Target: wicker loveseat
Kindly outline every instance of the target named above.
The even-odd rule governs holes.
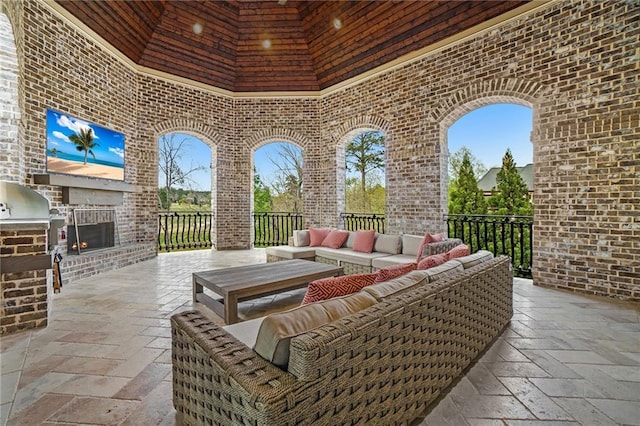
[[[268,425],[407,424],[420,415],[448,387],[501,332],[512,316],[512,278],[510,262],[507,257],[497,257],[463,270],[462,266],[430,283],[428,277],[414,285],[398,292],[377,291],[377,303],[361,311],[328,323],[291,339],[288,368],[284,370],[266,360],[225,330],[197,311],[186,312],[172,316],[173,403],[184,424]]]
[[[368,273],[383,267],[398,264],[415,262],[424,237],[419,235],[377,234],[372,253],[357,252],[353,250],[356,232],[349,230],[349,236],[341,248],[316,247],[312,247],[307,244],[303,245],[294,245],[267,247],[266,252],[267,262],[295,259],[302,259],[342,266],[345,274]],[[423,256],[445,253],[457,245],[462,244],[462,240],[453,238],[439,242],[426,244],[422,252]]]

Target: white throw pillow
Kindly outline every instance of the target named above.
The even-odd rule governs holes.
[[[293,243],[295,247],[308,246],[309,246],[310,242],[310,235],[308,230],[294,230],[293,233]]]

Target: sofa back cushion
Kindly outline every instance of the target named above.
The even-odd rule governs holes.
[[[353,247],[355,240],[356,235],[356,231],[348,231],[349,235],[346,241],[343,246],[343,247],[348,248],[353,248]]]
[[[397,254],[401,253],[401,239],[399,235],[385,234],[377,234],[376,239],[374,245],[374,251],[386,253],[391,254]]]
[[[417,256],[424,236],[412,235],[402,235],[402,254],[414,256]]]
[[[289,361],[290,343],[292,338],[325,324],[358,312],[367,308],[377,303],[376,299],[368,293],[360,292],[351,295],[302,306],[283,312],[268,315],[262,322],[253,348],[256,353],[280,368],[286,369]]]
[[[293,233],[293,243],[295,247],[309,246],[310,244],[310,237],[309,230],[294,230]]]
[[[396,278],[383,282],[378,283],[365,287],[362,291],[370,294],[379,301],[385,298],[401,291],[406,290],[415,286],[427,283],[427,276],[426,271],[419,271],[415,270]]]
[[[494,256],[492,252],[485,250],[479,250],[478,252],[465,256],[452,259],[462,264],[464,269],[468,269],[481,263],[483,263],[494,258]]]
[[[454,260],[450,260],[443,264],[438,266],[433,267],[424,271],[428,277],[429,283],[436,281],[446,276],[462,272],[465,271],[461,263]]]

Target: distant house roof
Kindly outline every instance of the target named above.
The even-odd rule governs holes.
[[[479,179],[478,183],[478,187],[484,192],[491,192],[496,186],[496,180],[497,174],[501,168],[499,167],[494,167],[489,169],[483,177]],[[528,164],[522,167],[516,167],[517,171],[523,179],[529,191],[533,191],[533,164]]]

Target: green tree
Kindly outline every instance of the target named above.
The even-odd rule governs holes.
[[[459,171],[464,157],[466,155],[468,156],[472,166],[474,174],[477,180],[486,174],[487,170],[486,166],[478,159],[474,156],[468,147],[462,146],[459,150],[449,156],[449,166],[448,170],[449,174],[449,182],[453,182],[457,180]]]
[[[269,187],[264,184],[256,170],[254,166],[254,212],[267,212],[271,211],[272,205],[271,195]]]
[[[471,152],[465,151],[462,156],[462,160],[456,173],[457,178],[452,186],[450,186],[450,197],[448,209],[449,214],[486,214],[487,210],[487,206],[482,192],[478,187],[477,180],[471,160]]]
[[[280,143],[276,158],[268,157],[271,162],[276,168],[271,186],[273,193],[271,197],[272,209],[276,211],[301,213],[303,208],[303,159],[302,150],[293,144],[287,143]]]
[[[87,164],[87,157],[90,153],[94,159],[96,158],[94,153],[92,149],[99,146],[94,140],[93,130],[90,128],[83,128],[77,133],[75,133],[69,136],[69,140],[75,144],[77,150],[81,152],[84,151],[84,164]]]
[[[502,166],[496,177],[496,193],[492,195],[489,202],[492,212],[499,215],[533,215],[533,206],[530,199],[527,186],[517,169],[512,155],[510,149],[507,149],[502,161]]]
[[[364,210],[371,210],[371,202],[367,196],[368,189],[367,182],[370,173],[384,170],[385,138],[382,133],[375,131],[365,131],[357,136],[349,142],[345,150],[346,158],[346,166],[348,171],[359,174],[360,194],[363,204],[362,206]]]
[[[353,177],[346,180],[345,207],[345,211],[349,213],[359,213],[363,212],[367,213],[384,214],[386,203],[386,192],[384,186],[379,183],[368,183],[364,197],[361,191],[360,184],[358,179]]]

